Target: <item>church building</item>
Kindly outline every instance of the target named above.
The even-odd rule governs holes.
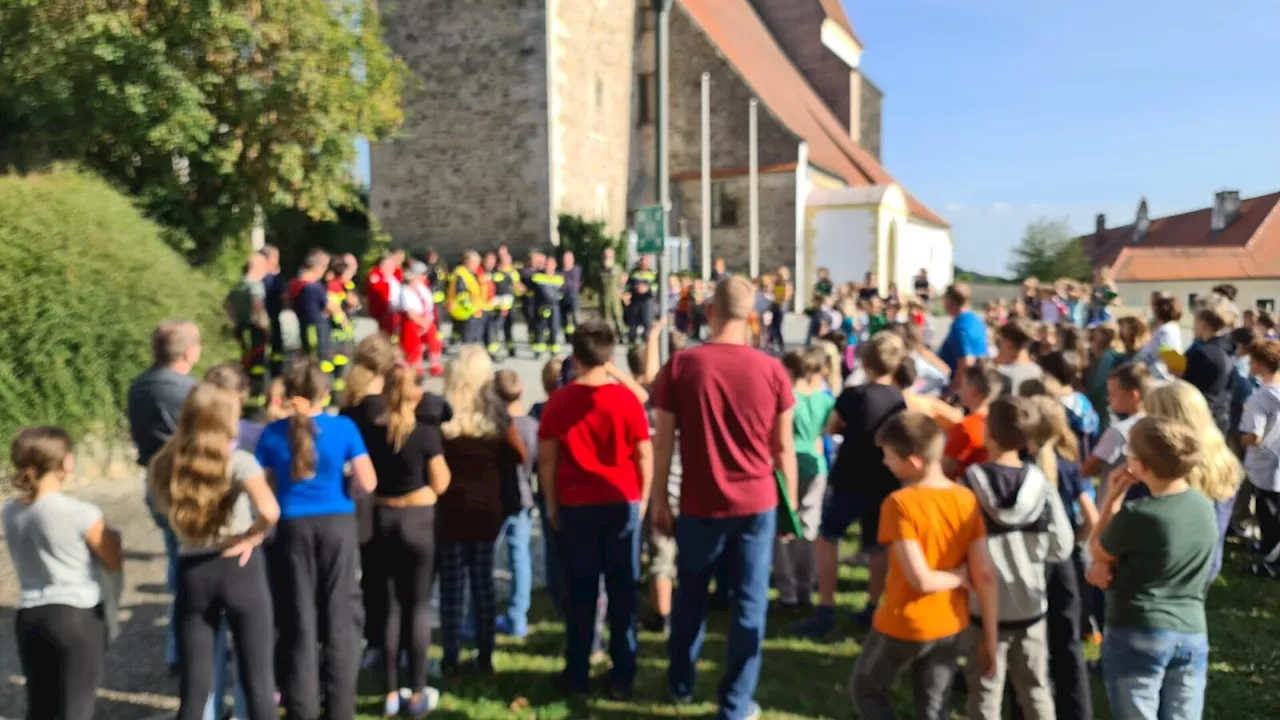
[[[625,231],[635,210],[656,203],[654,0],[435,0],[388,5],[387,40],[417,76],[405,95],[406,122],[398,138],[372,148],[371,209],[398,245],[438,248],[444,255],[506,243],[518,252],[555,243],[556,218],[563,212],[604,221],[611,231]],[[675,0],[670,15],[670,161],[673,231],[699,247],[703,211],[711,213],[711,254],[727,260],[731,270],[746,271],[749,254],[749,104],[758,98],[759,235],[760,271],[789,267],[803,284],[819,266],[829,266],[836,281],[861,280],[865,272],[876,272],[883,291],[891,281],[905,290],[922,267],[938,287],[952,278],[952,247],[948,223],[898,184],[880,164],[882,92],[861,72],[862,45],[838,0]],[[701,208],[702,73],[710,73],[711,207]]]

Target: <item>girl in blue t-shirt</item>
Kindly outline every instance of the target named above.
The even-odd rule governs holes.
[[[368,494],[376,487],[377,478],[357,426],[349,417],[325,415],[324,408],[329,398],[329,379],[315,358],[299,358],[285,372],[285,389],[292,411],[289,417],[266,426],[258,443],[256,455],[276,493],[280,508],[280,521],[268,551],[279,643],[277,652],[282,704],[290,717],[320,717],[321,695],[327,708],[355,708],[361,634],[357,581],[360,567],[355,506],[345,468],[350,465],[353,486]]]

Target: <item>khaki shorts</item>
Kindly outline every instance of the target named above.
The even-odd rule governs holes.
[[[649,570],[652,577],[674,581],[677,577],[677,544],[674,537],[669,537],[650,529],[650,547]]]

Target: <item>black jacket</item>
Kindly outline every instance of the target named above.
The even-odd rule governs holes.
[[[1232,381],[1235,370],[1234,361],[1236,346],[1229,335],[1221,335],[1198,345],[1187,353],[1187,364],[1183,379],[1197,388],[1204,396],[1213,415],[1215,423],[1225,436],[1230,430],[1230,422],[1232,395]]]

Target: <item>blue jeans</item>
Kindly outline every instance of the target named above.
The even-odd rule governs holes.
[[[170,527],[167,516],[159,513],[154,510],[152,499],[148,493],[146,501],[148,507],[152,512],[153,520],[162,533],[166,550],[167,566],[166,584],[171,595],[176,595],[177,587],[177,573],[178,541],[175,534]],[[169,623],[166,632],[166,649],[165,659],[167,666],[176,667],[178,663],[177,645],[175,631],[173,624],[173,606],[171,602],[168,612]]]
[[[1202,716],[1207,676],[1209,646],[1206,634],[1187,634],[1168,631],[1139,631],[1107,628],[1101,650],[1104,682],[1114,720],[1199,720]]]
[[[677,697],[691,697],[696,678],[696,665],[704,640],[708,600],[708,584],[722,560],[727,564],[732,603],[724,676],[719,687],[720,719],[739,720],[752,712],[761,667],[768,606],[769,579],[776,528],[776,510],[771,510],[754,515],[712,519],[682,516],[676,520],[678,583],[673,609],[669,645],[669,684],[671,693]]]
[[[509,516],[505,520],[500,536],[500,542],[505,542],[512,579],[506,615],[511,632],[517,635],[524,635],[528,628],[527,617],[530,605],[532,588],[531,543],[532,518],[530,509],[525,508]]]
[[[608,599],[609,649],[613,665],[610,681],[617,688],[630,690],[636,676],[638,644],[636,627],[640,576],[640,550],[641,528],[638,502],[560,508],[560,539],[568,591],[566,626],[566,679],[575,690],[588,690],[590,657],[595,639],[596,616],[602,574]]]
[[[565,617],[565,595],[564,580],[560,557],[559,544],[557,532],[548,521],[544,496],[540,493],[535,495],[535,502],[539,510],[544,544],[545,579],[547,593],[552,600],[557,612],[561,617]]]

